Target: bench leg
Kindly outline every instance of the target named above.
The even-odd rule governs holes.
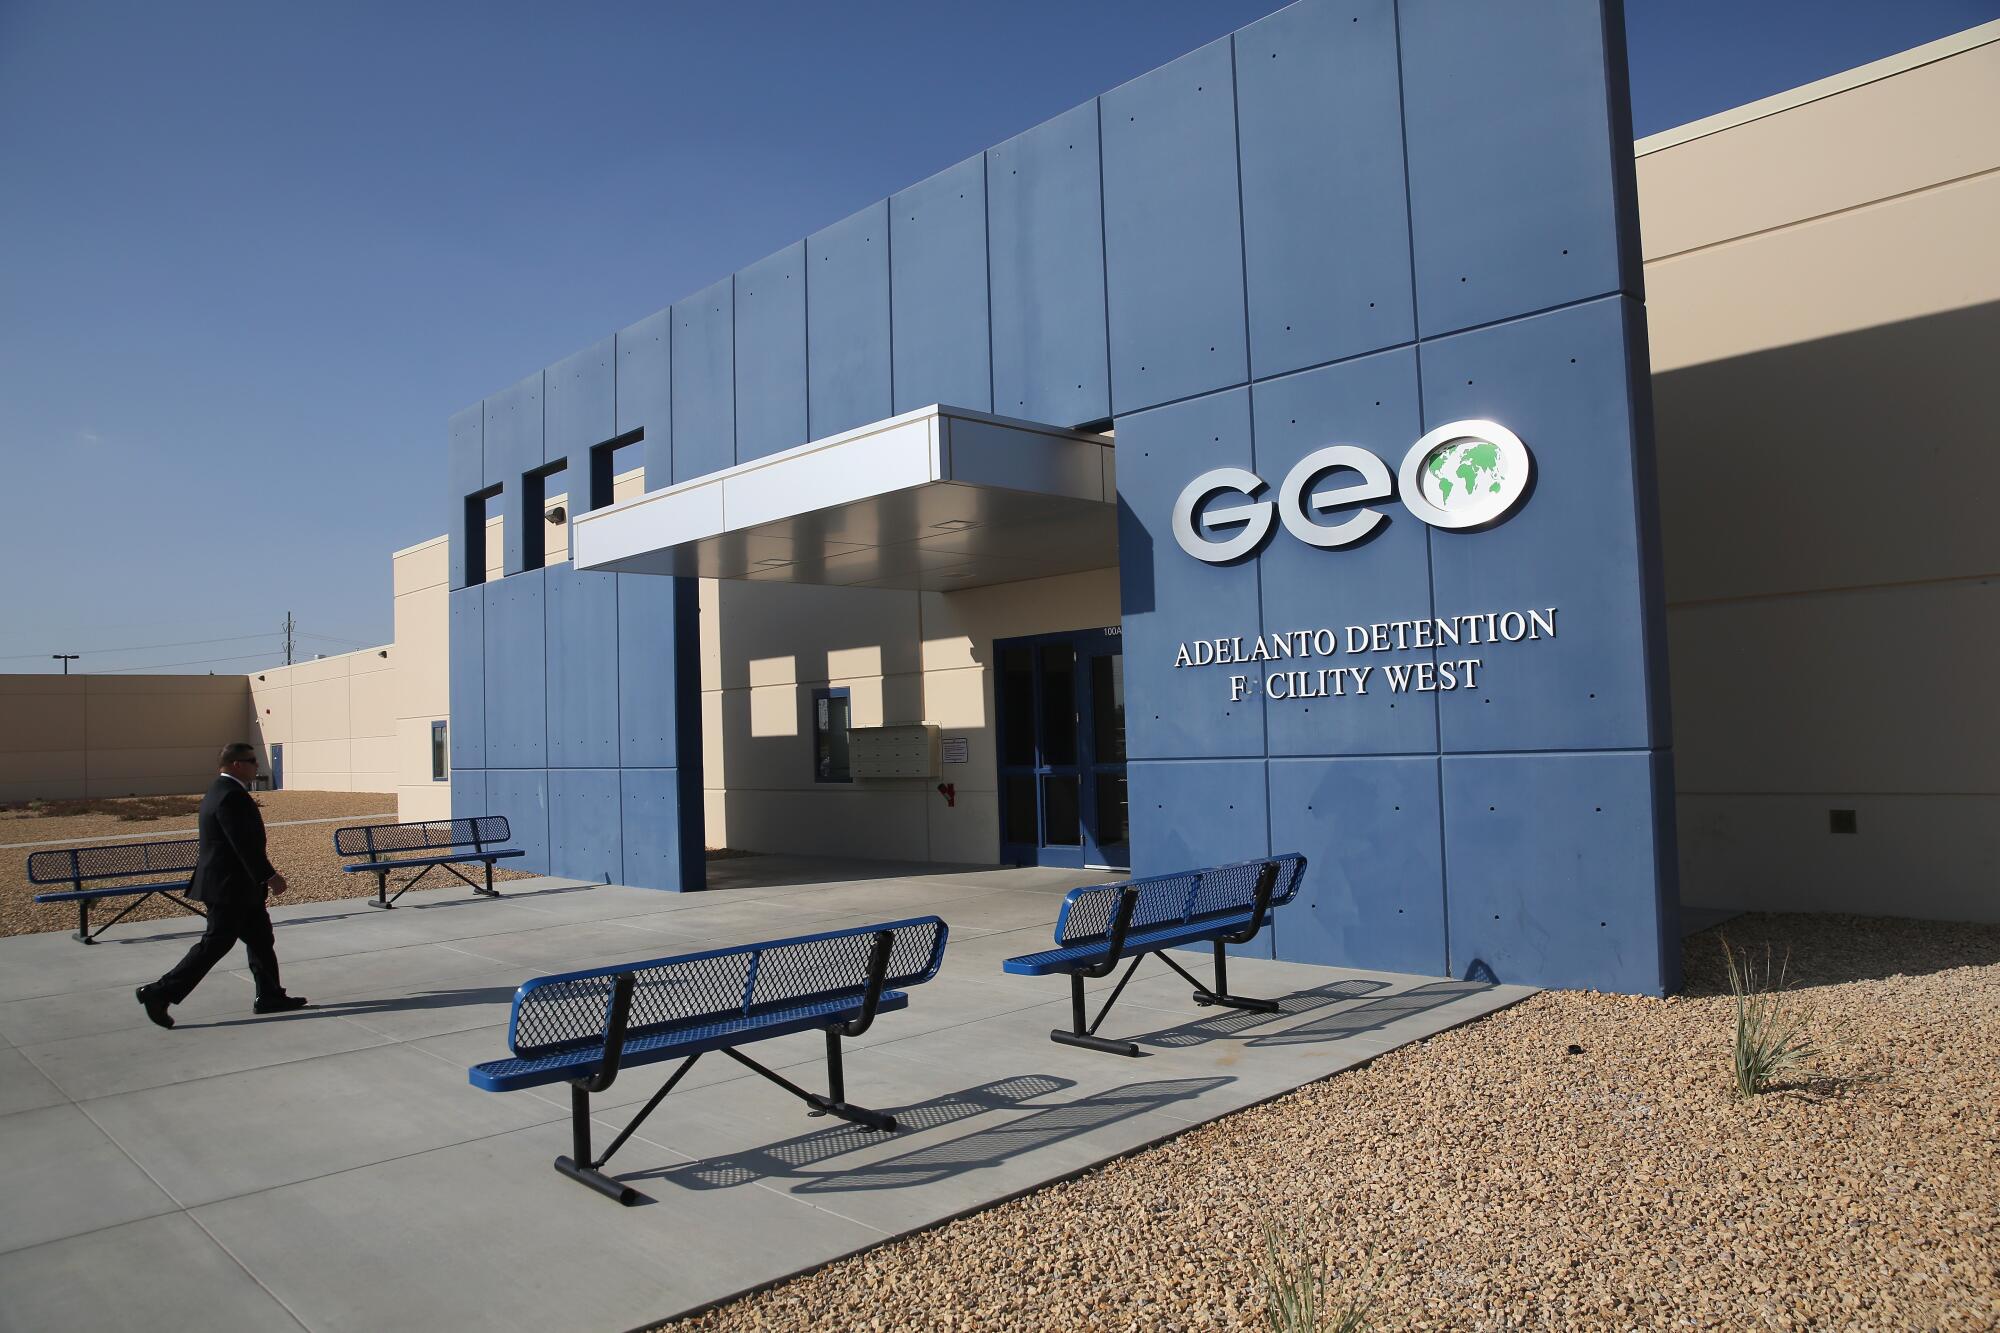
[[[1212,990],[1202,987],[1196,981],[1193,996],[1195,1003],[1206,1006],[1219,1006],[1264,1013],[1281,1013],[1281,1007],[1277,1001],[1232,995],[1228,989],[1226,965],[1226,948],[1223,941],[1217,940],[1213,942],[1214,954],[1215,986]]]
[[[898,1128],[895,1116],[848,1104],[844,1099],[844,1078],[840,1060],[840,1033],[828,1030],[829,1097],[809,1092],[732,1048],[724,1048],[723,1053],[804,1101],[810,1109],[808,1115],[832,1115],[873,1131],[893,1132]]]
[[[626,1206],[635,1205],[641,1197],[636,1190],[598,1170],[592,1156],[588,1091],[573,1085],[571,1091],[571,1109],[573,1152],[572,1156],[558,1156],[553,1162],[557,1171]]]
[[[869,1131],[895,1132],[897,1125],[894,1116],[851,1105],[845,1102],[842,1036],[837,1030],[829,1029],[826,1034],[829,1093],[823,1098],[807,1093],[803,1098],[812,1109],[807,1114],[814,1117],[832,1114],[856,1124]]]
[[[386,910],[393,908],[393,902],[389,900],[386,894],[387,871],[378,871],[378,896],[376,900],[368,905]]]
[[[1130,979],[1144,955],[1133,957],[1132,963],[1099,1014],[1095,1022],[1087,1022],[1084,982],[1083,975],[1072,973],[1070,977],[1072,996],[1073,1030],[1051,1029],[1051,1039],[1057,1043],[1135,1058],[1141,1053],[1135,1043],[1101,1038],[1094,1034]]]
[[[485,880],[485,886],[483,890],[475,885],[474,892],[493,898],[501,897],[493,886],[494,859],[486,858],[484,862]]]
[[[75,937],[86,945],[95,943],[88,928],[88,915],[89,899],[77,899],[78,913],[78,927]]]

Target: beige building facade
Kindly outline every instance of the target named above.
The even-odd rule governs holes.
[[[1683,901],[1722,906],[2000,920],[2000,723],[1987,666],[2000,652],[2000,531],[1980,476],[1997,440],[1987,390],[2000,347],[2000,23],[1987,26],[1639,143],[1638,168],[1657,428]]]

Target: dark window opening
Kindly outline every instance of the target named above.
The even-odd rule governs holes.
[[[636,447],[644,440],[644,429],[639,428],[591,448],[589,461],[588,511],[606,507],[614,502],[613,492],[616,475],[642,465],[642,454]]]
[[[567,459],[558,461],[524,476],[518,520],[522,523],[522,568],[524,572],[546,566],[550,530],[557,527],[563,531],[565,555],[567,547],[567,500],[552,504],[550,496],[563,496],[567,488]]]
[[[850,751],[851,711],[850,691],[846,686],[814,690],[813,695],[815,782],[851,782]]]
[[[448,745],[447,733],[448,722],[441,720],[436,720],[431,723],[431,760],[432,780],[438,782],[448,781],[449,776]]]
[[[497,509],[502,490],[499,485],[466,496],[464,503],[462,540],[464,545],[464,568],[468,587],[486,582],[488,559],[487,533],[490,519]]]

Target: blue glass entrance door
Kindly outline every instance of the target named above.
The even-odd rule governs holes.
[[[994,655],[1002,848],[1002,859],[1014,864],[1123,868],[1129,865],[1122,640],[1117,627],[997,640]]]

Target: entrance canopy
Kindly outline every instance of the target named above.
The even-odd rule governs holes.
[[[1106,437],[942,406],[930,406],[656,491],[579,517],[573,526],[572,557],[578,569],[905,589],[951,590],[1116,566],[1117,560],[1113,451]]]

